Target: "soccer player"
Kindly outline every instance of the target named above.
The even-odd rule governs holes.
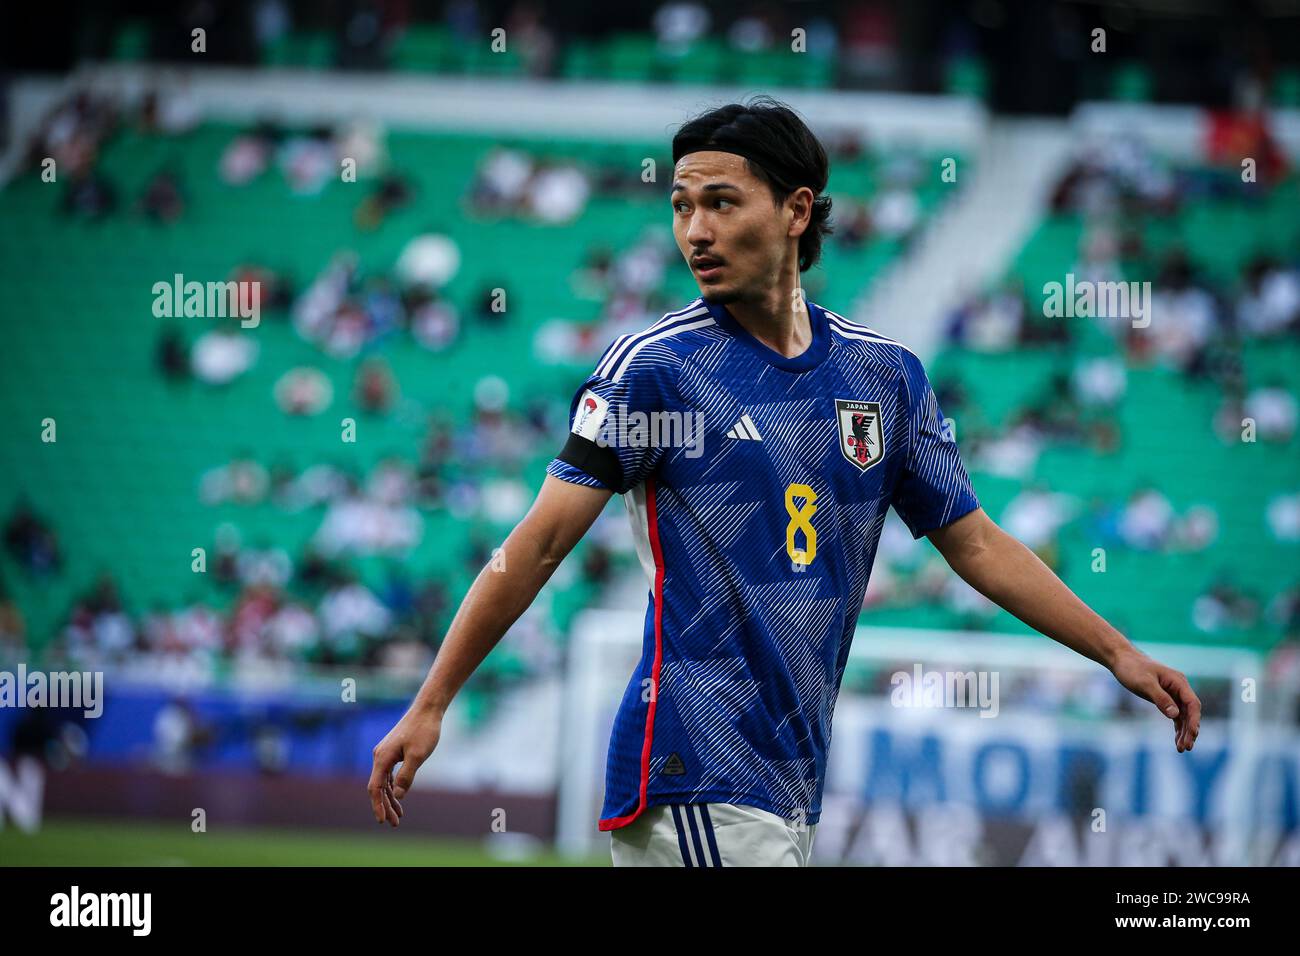
[[[573,398],[570,433],[530,510],[504,542],[504,569],[485,568],[466,595],[427,678],[408,711],[377,747],[368,788],[376,820],[396,826],[415,773],[437,745],[443,714],[456,692],[526,607],[615,493],[624,496],[649,587],[642,656],[622,698],[610,742],[601,830],[610,831],[615,865],[807,865],[818,820],[834,706],[886,513],[891,505],[916,537],[926,536],[963,580],[1037,630],[1110,669],[1118,682],[1173,720],[1177,751],[1191,750],[1199,731],[1200,703],[1184,675],[1145,655],[1074,595],[1029,549],[1005,533],[982,511],[920,361],[908,348],[804,298],[799,275],[816,263],[829,226],[828,161],[822,145],[794,112],[767,97],[706,112],[682,126],[673,141],[674,176],[669,197],[676,240],[702,295],[643,331],[616,339]]]

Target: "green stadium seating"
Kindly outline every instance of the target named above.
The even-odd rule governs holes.
[[[295,67],[315,69],[326,69],[334,64],[334,37],[326,31],[301,31],[286,34],[273,40],[264,47],[262,53],[262,62],[267,66]]]
[[[1300,492],[1300,440],[1277,446],[1262,441],[1224,447],[1210,425],[1222,399],[1219,387],[1166,368],[1129,369],[1127,392],[1117,414],[1122,446],[1110,456],[1079,447],[1050,446],[1041,457],[1033,478],[1053,490],[1121,505],[1141,484],[1154,483],[1180,513],[1197,504],[1211,505],[1219,515],[1219,537],[1209,551],[1191,554],[1153,554],[1110,549],[1105,575],[1090,570],[1091,541],[1083,518],[1068,525],[1062,534],[1063,578],[1082,598],[1137,640],[1272,647],[1281,636],[1266,618],[1250,630],[1203,635],[1192,626],[1191,607],[1206,586],[1225,573],[1265,603],[1276,594],[1300,582],[1300,546],[1274,541],[1264,520],[1267,503],[1275,494]],[[1300,207],[1300,177],[1292,176],[1250,209],[1233,200],[1194,200],[1170,222],[1144,224],[1144,240],[1154,260],[1174,245],[1183,247],[1211,280],[1236,290],[1243,265],[1260,252],[1271,249],[1284,255],[1296,239],[1295,209]],[[1114,353],[1109,339],[1086,319],[1076,319],[1076,341],[1068,353],[1049,347],[989,355],[950,346],[931,365],[932,378],[959,380],[982,418],[996,430],[1045,389],[1053,371],[1068,371],[1076,355]],[[1083,223],[1074,215],[1044,218],[1008,270],[1023,280],[1032,306],[1045,281],[1059,281],[1076,260]],[[1300,394],[1300,343],[1291,340],[1245,342],[1241,355],[1248,389],[1276,379]],[[1021,486],[973,471],[972,476],[985,508],[995,519]],[[869,615],[873,621],[950,627],[960,622],[944,610],[896,609]],[[1001,631],[1024,628],[1002,611],[991,626]]]
[[[241,454],[296,469],[327,460],[363,473],[389,454],[414,458],[431,410],[464,422],[472,406],[472,387],[483,375],[502,375],[510,384],[513,405],[544,396],[563,413],[573,388],[590,370],[591,356],[558,367],[533,361],[532,338],[539,324],[555,317],[592,321],[600,303],[575,300],[566,278],[596,243],[625,249],[653,222],[668,228],[662,188],[651,184],[645,201],[595,198],[578,221],[563,227],[466,218],[461,204],[477,165],[500,138],[394,130],[388,140],[393,167],[410,178],[417,198],[372,233],[357,233],[352,216],[366,186],[331,181],[318,196],[293,196],[276,169],[241,188],[226,187],[217,178],[218,156],[241,128],[207,123],[182,138],[164,141],[125,130],[105,146],[101,169],[119,189],[122,207],[109,221],[92,225],[70,220],[58,212],[62,191],[24,175],[0,192],[0,217],[24,226],[0,231],[0,280],[9,298],[0,400],[7,413],[0,428],[0,516],[7,517],[22,496],[52,523],[64,548],[65,567],[55,578],[32,579],[6,554],[0,555],[0,577],[25,614],[30,638],[41,646],[62,626],[71,603],[102,571],[112,573],[132,614],[202,598],[226,608],[230,597],[190,568],[191,548],[205,547],[212,561],[217,526],[231,521],[249,544],[279,545],[296,558],[320,523],[321,509],[289,514],[271,505],[205,507],[197,494],[201,474]],[[168,384],[154,369],[154,351],[163,321],[151,315],[153,283],[173,277],[224,279],[239,263],[253,261],[292,275],[301,289],[341,250],[353,249],[369,272],[388,272],[408,238],[433,226],[450,231],[461,248],[463,265],[447,292],[463,308],[487,282],[509,282],[510,318],[499,331],[466,320],[460,341],[446,354],[432,355],[401,334],[382,353],[417,414],[368,419],[353,405],[352,383],[357,361],[335,361],[295,334],[284,315],[264,313],[255,335],[261,351],[255,368],[227,388]],[[404,566],[412,579],[440,578],[456,601],[469,583],[467,525],[444,511],[424,512],[425,538]],[[851,253],[831,241],[824,265],[806,278],[813,295],[842,311],[899,250],[880,242]],[[271,396],[276,378],[293,365],[316,365],[332,380],[335,403],[317,419],[281,415]],[[130,208],[164,155],[180,173],[188,201],[185,217],[171,228],[148,223]],[[518,138],[514,144],[546,157],[603,158],[637,167],[644,156],[661,156],[667,144]],[[859,196],[876,178],[877,156],[833,169],[831,192]],[[576,576],[545,599],[560,631],[590,597]],[[538,487],[554,447],[536,447],[519,474],[530,487]],[[678,265],[667,292],[677,304],[699,293],[684,266]],[[362,440],[346,446],[339,441],[339,420],[356,416]],[[382,585],[386,561],[357,562],[364,581]],[[920,196],[930,210],[946,195],[934,176]],[[58,442],[40,443],[40,422],[49,416],[58,422]],[[190,342],[208,328],[205,320],[177,320]],[[475,525],[487,540],[500,540],[509,527]]]

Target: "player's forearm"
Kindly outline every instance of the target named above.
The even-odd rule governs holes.
[[[1135,649],[1129,641],[1080,599],[1026,546],[990,521],[950,563],[971,586],[1031,627],[1077,652],[1110,668],[1120,652]]]
[[[525,524],[520,524],[508,537],[499,555],[481,571],[466,595],[450,626],[432,667],[412,706],[438,716],[444,712],[459,689],[531,603],[561,561],[564,554],[559,554]]]

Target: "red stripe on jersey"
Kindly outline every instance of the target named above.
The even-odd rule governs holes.
[[[655,566],[654,596],[654,628],[655,650],[652,668],[651,698],[649,702],[641,760],[641,769],[638,807],[631,813],[620,817],[599,820],[598,825],[600,831],[607,831],[623,827],[635,821],[646,808],[655,712],[659,686],[662,657],[662,631],[664,564],[658,532],[654,482],[648,478],[645,483],[646,491],[648,536]]]

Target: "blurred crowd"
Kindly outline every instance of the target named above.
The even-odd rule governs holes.
[[[446,556],[459,554],[457,579],[465,584],[497,557],[487,529],[516,521],[529,504],[530,491],[514,473],[523,457],[558,443],[552,406],[532,402],[523,413],[511,408],[506,382],[488,377],[475,388],[473,413],[463,422],[435,413],[412,459],[390,455],[361,475],[349,466],[321,462],[299,469],[282,460],[268,466],[246,455],[212,467],[198,478],[198,500],[208,508],[273,509],[284,517],[304,513],[320,517],[316,529],[296,555],[277,539],[248,541],[237,518],[219,524],[205,571],[218,593],[191,598],[176,607],[156,606],[141,614],[126,610],[113,575],[105,573],[74,605],[50,652],[83,667],[125,668],[145,673],[152,667],[160,679],[208,679],[230,666],[353,665],[422,674],[443,636],[452,610]],[[22,502],[5,524],[6,547],[30,574],[57,574],[60,568],[54,527]],[[557,666],[561,639],[541,606],[512,631],[512,645],[527,670]],[[414,556],[427,553],[426,515],[449,513],[471,531],[457,540],[434,572],[423,576],[408,570]],[[577,574],[586,587],[598,589],[610,580],[610,547],[595,535],[578,558]],[[362,579],[357,561],[382,561],[381,585]],[[0,625],[9,619],[0,606]]]
[[[1078,219],[1080,236],[1073,281],[1116,282],[1152,277],[1146,322],[1132,314],[1069,318],[1053,317],[1017,276],[963,303],[950,317],[946,334],[951,348],[990,355],[1032,350],[1059,357],[1059,371],[1013,410],[1005,424],[992,429],[959,375],[935,383],[941,406],[961,424],[963,454],[972,470],[1024,483],[998,520],[1054,568],[1058,565],[1062,529],[1079,521],[1097,547],[1169,554],[1205,553],[1219,537],[1221,517],[1213,503],[1196,504],[1179,511],[1161,489],[1149,484],[1133,488],[1126,497],[1085,502],[1035,483],[1037,460],[1047,448],[1076,444],[1101,457],[1123,446],[1119,415],[1133,370],[1164,367],[1178,373],[1191,388],[1210,386],[1219,403],[1209,427],[1224,445],[1240,444],[1244,439],[1284,448],[1294,442],[1300,410],[1294,380],[1274,373],[1249,379],[1241,351],[1247,343],[1300,342],[1300,257],[1295,248],[1261,249],[1245,260],[1234,281],[1217,281],[1180,245],[1150,248],[1151,224],[1172,223],[1198,200],[1251,204],[1283,180],[1286,165],[1276,156],[1267,162],[1262,181],[1244,180],[1236,164],[1179,168],[1163,162],[1134,135],[1094,145],[1064,172],[1053,191],[1049,211],[1060,220]],[[1214,575],[1189,611],[1188,625],[1207,635],[1266,627],[1293,638],[1300,634],[1295,608],[1296,586],[1269,597],[1257,595],[1224,572]],[[1278,542],[1300,541],[1300,488],[1271,496],[1258,515],[1259,526]],[[902,601],[887,570],[874,589],[876,601]],[[968,594],[966,602],[991,617],[994,607]]]
[[[178,136],[192,129],[198,123],[198,113],[182,82],[167,94],[152,91],[144,96],[136,108],[126,111],[112,99],[84,89],[61,100],[49,112],[31,140],[25,160],[28,167],[39,172],[46,181],[62,183],[61,209],[65,215],[89,222],[97,222],[122,213],[122,190],[103,170],[100,163],[104,147],[124,124],[130,124],[143,135]],[[184,188],[177,170],[164,164],[154,171],[130,204],[131,213],[162,225],[174,223],[183,215],[186,204]]]
[[[246,454],[215,463],[197,479],[198,499],[209,508],[235,507],[320,515],[315,531],[297,554],[272,541],[245,542],[237,521],[221,524],[211,564],[220,595],[196,596],[175,607],[125,608],[113,576],[104,576],[75,601],[55,648],[77,661],[124,664],[162,661],[181,672],[208,673],[226,663],[251,661],[422,667],[441,638],[453,598],[444,579],[407,572],[403,566],[428,538],[428,516],[443,511],[467,522],[509,523],[526,508],[531,492],[516,476],[520,464],[539,450],[558,447],[566,396],[511,402],[506,382],[491,376],[478,381],[468,416],[430,418],[425,436],[410,456],[388,456],[361,473],[334,463],[262,462]],[[1049,446],[1077,443],[1102,456],[1123,443],[1117,415],[1132,369],[1164,364],[1190,380],[1214,382],[1223,399],[1214,424],[1225,441],[1239,441],[1242,418],[1255,421],[1260,442],[1288,444],[1297,428],[1297,398],[1283,380],[1245,383],[1239,342],[1293,339],[1300,334],[1300,265],[1288,249],[1251,258],[1231,285],[1213,281],[1182,248],[1147,249],[1142,223],[1174,216],[1199,196],[1241,198],[1230,176],[1167,167],[1133,138],[1089,154],[1064,173],[1052,197],[1052,212],[1083,222],[1074,273],[1097,282],[1152,274],[1154,322],[1142,329],[1123,321],[1092,323],[1108,337],[1109,349],[1079,348],[1079,321],[1048,319],[1017,277],[956,309],[947,328],[951,346],[987,354],[1052,347],[1071,359],[1004,423],[991,427],[959,378],[935,379],[941,405],[961,422],[963,453],[972,470],[1021,483],[998,520],[1052,567],[1061,568],[1062,533],[1080,522],[1101,547],[1171,554],[1204,554],[1219,537],[1221,516],[1209,503],[1177,508],[1158,487],[1141,483],[1113,499],[1084,501],[1034,481],[1036,461]],[[402,387],[385,351],[405,337],[432,353],[453,349],[470,323],[496,329],[508,322],[496,283],[484,282],[457,305],[448,290],[461,272],[462,249],[447,231],[432,228],[408,238],[387,269],[364,268],[356,251],[341,251],[304,284],[264,262],[242,261],[227,278],[260,286],[262,306],[322,352],[322,362],[277,369],[273,399],[285,415],[317,415],[332,405],[344,361],[354,403],[367,415],[392,416],[402,407]],[[364,234],[413,201],[415,187],[391,165],[384,130],[366,122],[294,131],[259,122],[230,138],[213,173],[234,190],[274,173],[291,194],[317,195],[349,157],[367,184],[353,214],[353,228]],[[562,363],[596,355],[618,335],[644,328],[673,306],[672,279],[681,258],[666,227],[650,227],[623,246],[593,244],[568,278],[575,301],[595,304],[593,320],[558,318],[537,325],[532,351],[539,360]],[[504,146],[486,152],[461,200],[467,216],[559,226],[578,218],[593,198],[646,196],[636,169],[625,163],[574,163]],[[185,135],[196,116],[183,85],[127,111],[83,92],[51,112],[30,159],[53,157],[65,174],[64,209],[89,220],[117,214],[117,188],[98,167],[104,144],[126,122],[153,135]],[[940,607],[974,627],[988,626],[998,609],[958,580],[891,518],[886,525],[864,609]],[[907,246],[925,221],[920,188],[933,171],[906,149],[883,152],[870,193],[836,193],[836,244],[852,252],[878,240]],[[259,362],[258,337],[226,320],[189,339],[176,322],[161,325],[153,361],[165,379],[224,386],[237,381]],[[1290,636],[1300,632],[1300,585],[1269,597],[1218,574],[1190,610],[1191,623],[1205,634],[1268,625]],[[61,561],[56,526],[21,501],[5,524],[5,546],[30,575],[58,574]],[[178,224],[186,217],[186,184],[177,167],[165,166],[152,175],[135,208],[159,224]],[[611,581],[613,558],[631,557],[627,542],[596,536],[580,558],[582,579],[597,589]],[[1265,525],[1278,541],[1300,541],[1300,488],[1269,501]],[[655,21],[664,42],[688,42],[703,8],[670,3]],[[535,661],[553,665],[557,638],[542,615],[532,614],[521,628],[538,636]],[[850,136],[826,142],[837,169],[862,158],[868,145]],[[476,535],[460,558],[467,579],[492,558],[491,546]],[[0,637],[22,631],[17,607],[0,599]],[[358,561],[386,561],[383,575],[359,574]],[[761,31],[746,28],[736,42],[757,42]]]

